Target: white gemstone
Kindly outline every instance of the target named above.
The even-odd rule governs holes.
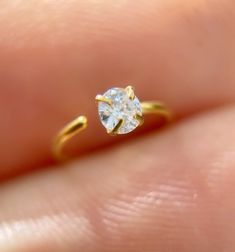
[[[112,101],[112,105],[100,101],[98,106],[98,110],[101,122],[108,132],[112,132],[112,131],[121,119],[125,120],[119,129],[118,128],[117,134],[125,134],[130,132],[134,130],[138,126],[140,122],[134,118],[136,114],[142,116],[142,111],[140,102],[136,96],[132,101],[128,96],[126,90],[122,88],[112,88],[103,94],[104,97],[109,99]]]

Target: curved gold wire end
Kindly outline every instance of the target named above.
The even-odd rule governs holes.
[[[84,116],[80,116],[78,117],[69,123],[58,133],[53,142],[53,146],[52,151],[53,149],[53,155],[56,161],[64,161],[68,158],[62,154],[62,151],[65,144],[68,141],[74,136],[78,133],[87,128],[87,118]]]

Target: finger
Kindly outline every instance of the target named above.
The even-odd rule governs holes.
[[[235,107],[209,113],[187,121],[166,131],[160,136],[152,134],[148,137],[114,148],[109,151],[89,159],[84,159],[57,170],[50,170],[13,181],[0,187],[0,199],[1,203],[0,216],[1,223],[0,230],[0,247],[2,251],[16,252],[43,251],[58,252],[81,251],[110,252],[171,251],[218,252],[225,251],[232,252],[235,248],[234,236],[235,226],[235,204],[232,196],[235,192],[235,156],[234,139]]]
[[[0,126],[1,149],[0,154],[0,174],[7,174],[46,163],[51,155],[50,148],[52,136],[68,121],[81,113],[87,115],[90,123],[90,131],[79,142],[79,151],[100,146],[120,138],[109,138],[103,135],[97,120],[94,98],[96,94],[110,87],[132,83],[136,88],[137,95],[142,99],[159,99],[170,105],[178,117],[203,109],[234,100],[235,88],[234,84],[235,46],[234,13],[230,11],[234,8],[234,1],[207,0],[203,2],[197,1],[147,1],[143,2],[129,1],[115,3],[106,1],[57,1],[52,4],[46,1],[0,1],[0,59],[0,112],[2,119]]]

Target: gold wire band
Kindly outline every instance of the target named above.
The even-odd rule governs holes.
[[[83,116],[80,116],[75,119],[67,124],[57,135],[53,143],[53,147],[52,149],[54,158],[59,161],[67,159],[66,158],[66,157],[62,152],[62,150],[65,144],[66,143],[74,136],[80,132],[87,128],[88,123],[87,122],[87,117]]]
[[[52,149],[54,158],[59,161],[64,160],[67,158],[63,153],[63,148],[66,143],[73,137],[80,132],[87,128],[88,124],[87,119],[88,118],[84,116],[80,116],[75,119],[67,124],[57,135],[53,143]],[[170,110],[163,104],[159,102],[149,101],[151,102],[142,102],[141,105],[143,113],[144,114],[154,114],[158,116],[162,117],[165,119],[166,123],[170,122],[172,118],[172,114]]]

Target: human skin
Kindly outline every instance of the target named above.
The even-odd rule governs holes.
[[[235,251],[235,203],[233,199],[235,192],[235,147],[234,142],[235,108],[233,104],[235,96],[235,2],[231,0],[203,0],[106,1],[16,1],[2,0],[0,4],[0,159],[0,252],[35,252],[39,251],[58,252],[120,252],[157,252],[195,252],[231,252]],[[174,110],[175,122],[164,130],[154,130],[147,132],[143,126],[142,134],[133,133],[131,139],[107,136],[97,119],[97,109],[94,100],[95,95],[113,86],[124,86],[131,83],[135,87],[138,97],[143,100],[159,99],[167,103]],[[78,157],[68,164],[56,164],[52,161],[50,145],[55,133],[68,121],[78,114],[87,114],[89,121],[89,130],[74,141],[72,150]],[[85,152],[89,155],[79,157],[79,152]]]

